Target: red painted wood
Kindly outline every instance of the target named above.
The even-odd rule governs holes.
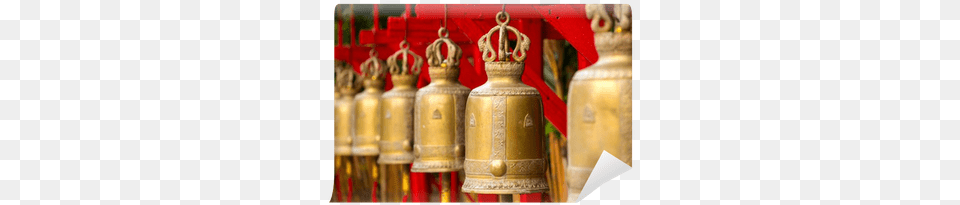
[[[342,21],[338,21],[336,25],[337,32],[335,35],[338,37],[337,42],[337,46],[343,45],[343,38],[342,31],[343,23]]]
[[[458,172],[451,172],[450,177],[450,187],[449,187],[451,191],[451,202],[459,202],[459,201],[458,197],[460,193],[460,188],[459,181]]]
[[[584,5],[580,4],[565,5],[545,5],[536,7],[540,14],[543,15],[545,21],[551,25],[577,50],[579,54],[584,56],[589,66],[597,61],[598,56],[594,42],[594,34],[590,26],[590,20],[586,17]]]
[[[497,12],[500,12],[503,4],[447,4],[448,11],[447,16],[450,19],[459,18],[493,20]],[[506,4],[506,12],[510,15],[511,19],[524,18],[541,18],[541,15],[533,8],[542,5],[530,4]],[[417,18],[440,19],[444,17],[444,11],[443,4],[417,4]]]
[[[533,193],[529,194],[521,194],[520,197],[520,201],[523,202],[541,202],[542,200],[542,193]]]
[[[372,202],[378,202],[377,193],[378,182],[374,182],[374,186],[373,186],[371,191],[372,193]]]
[[[477,194],[478,196],[478,202],[498,202],[498,196],[495,194]]]
[[[373,15],[373,25],[374,25],[373,29],[380,29],[379,16],[379,4],[373,4]]]
[[[411,176],[411,192],[412,198],[411,196],[413,202],[428,202],[429,192],[428,194],[429,187],[426,186],[426,178],[424,173],[420,173],[412,172],[410,176]],[[410,166],[412,167],[412,163]]]

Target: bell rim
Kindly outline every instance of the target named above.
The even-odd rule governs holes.
[[[465,193],[488,194],[518,194],[541,193],[549,191],[549,186],[545,177],[529,178],[510,179],[484,178],[480,179],[467,176],[462,185],[461,191]],[[493,188],[473,188],[470,186],[478,186],[474,184],[488,185],[500,183],[501,187]],[[528,188],[517,188],[520,184],[524,183],[525,180],[536,185],[536,187]],[[505,182],[510,184],[504,185]]]

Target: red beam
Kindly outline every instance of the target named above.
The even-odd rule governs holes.
[[[594,42],[594,33],[590,27],[590,20],[586,18],[584,5],[570,4],[572,5],[546,5],[536,7],[543,16],[545,21],[555,28],[555,30],[577,50],[579,54],[583,56],[588,62],[584,62],[587,66],[591,65],[597,61],[598,56]],[[580,66],[581,69],[586,67]]]
[[[446,5],[448,9],[447,16],[448,19],[466,18],[467,19],[485,19],[492,20],[499,11],[500,13],[503,4],[465,4],[461,5],[453,4]],[[526,18],[542,18],[541,15],[534,7],[542,5],[532,4],[507,4],[505,8],[511,19]],[[417,18],[442,19],[444,16],[444,4],[417,4]]]

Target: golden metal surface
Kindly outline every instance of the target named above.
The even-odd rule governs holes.
[[[381,137],[381,98],[383,91],[385,74],[383,66],[383,61],[377,58],[376,50],[372,49],[370,53],[370,58],[361,64],[361,69],[363,73],[363,77],[364,91],[357,95],[355,101],[356,127],[355,135],[353,135],[352,154],[356,156],[377,156],[379,153],[379,141]]]
[[[543,108],[540,95],[535,88],[523,84],[520,80],[524,67],[525,52],[529,47],[529,40],[526,36],[507,24],[510,16],[503,11],[497,14],[498,25],[478,40],[478,45],[483,54],[488,81],[471,92],[468,98],[465,113],[468,119],[465,123],[466,147],[464,170],[466,176],[462,188],[463,192],[486,194],[518,194],[542,192],[549,190],[545,175],[544,132]],[[518,40],[516,49],[510,50],[506,40],[507,31],[512,31]],[[495,51],[491,47],[490,37],[495,31],[499,31],[499,49]],[[512,54],[511,60],[507,54],[509,50]]]
[[[464,145],[464,112],[470,89],[460,84],[458,80],[459,74],[459,60],[463,51],[445,35],[445,29],[441,28],[438,32],[441,37],[427,47],[426,53],[429,66],[428,70],[432,81],[416,93],[415,108],[415,118],[414,160],[411,172],[427,172],[432,173],[457,171],[463,169]],[[445,44],[447,48],[446,58],[441,52],[441,47]]]
[[[383,125],[382,130],[382,137],[380,140],[380,157],[377,163],[384,164],[409,164],[413,162],[414,158],[412,145],[414,133],[414,103],[417,90],[416,85],[417,81],[423,61],[421,57],[410,51],[408,47],[400,47],[402,48],[392,55],[387,60],[387,64],[394,87],[389,91],[383,94],[381,99],[382,107],[382,111],[381,116]],[[407,45],[403,41],[401,45]],[[412,61],[407,60],[412,57]]]
[[[347,156],[352,154],[352,138],[355,127],[355,122],[354,108],[355,110],[354,95],[361,89],[360,85],[361,81],[359,74],[355,72],[349,64],[341,64],[342,68],[337,71],[336,82],[336,90],[339,95],[335,101],[335,155],[340,156]]]
[[[570,86],[568,106],[568,151],[569,165],[567,169],[567,183],[569,187],[568,202],[576,200],[601,154],[605,150],[627,164],[632,166],[632,124],[632,89],[631,85],[632,75],[632,45],[630,27],[630,5],[615,5],[616,24],[612,22],[603,5],[586,5],[586,14],[593,20],[591,25],[595,32],[595,42],[599,56],[598,61],[593,65],[577,72],[574,76]],[[601,27],[597,23],[602,20],[605,26]],[[616,29],[610,31],[615,24]]]

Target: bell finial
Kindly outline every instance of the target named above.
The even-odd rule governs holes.
[[[378,58],[378,54],[375,48],[371,48],[370,53],[370,58],[365,61],[360,65],[363,77],[367,79],[378,81],[385,77],[385,73],[383,67],[383,61]]]
[[[399,50],[389,57],[387,59],[387,66],[391,74],[395,76],[402,75],[411,75],[416,76],[420,73],[423,62],[422,57],[416,54],[409,49],[409,44],[406,40],[400,41],[400,50]],[[413,58],[413,64],[411,65],[408,60],[409,56]]]
[[[614,26],[614,22],[612,21],[611,17],[607,12],[605,5],[601,4],[587,4],[585,7],[587,17],[591,19],[591,27],[595,33],[609,32]],[[620,4],[618,5],[614,5],[614,14],[617,20],[614,32],[621,32],[625,31],[629,32],[631,29],[631,10],[629,4]],[[600,24],[602,20],[603,25]]]
[[[349,95],[358,92],[360,88],[362,81],[358,73],[355,72],[350,64],[344,63],[337,73],[335,78],[336,82],[336,88],[340,91],[345,93]]]
[[[503,11],[497,13],[496,18],[498,25],[489,30],[487,34],[483,35],[478,42],[479,49],[483,52],[482,56],[485,62],[502,61],[508,61],[507,56],[513,57],[513,61],[524,61],[526,56],[526,52],[529,48],[530,44],[530,40],[525,34],[521,33],[514,27],[508,25],[510,19],[509,14]],[[509,48],[509,43],[507,39],[507,31],[513,32],[516,37],[517,35],[517,48],[511,51]],[[493,50],[490,40],[490,37],[495,31],[499,31],[498,47],[497,51]]]
[[[438,30],[439,38],[427,47],[426,52],[429,66],[433,67],[442,68],[458,69],[459,64],[459,60],[462,55],[462,49],[453,42],[449,37],[449,33],[446,28],[442,27]],[[441,49],[444,44],[446,44],[447,50],[447,55],[444,57]]]

